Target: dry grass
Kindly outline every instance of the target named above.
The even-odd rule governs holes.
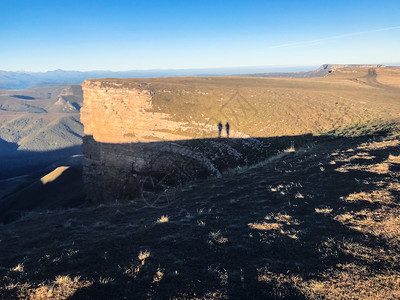
[[[100,277],[99,282],[101,284],[105,284],[105,285],[113,282],[114,280],[113,278],[109,277],[104,277],[106,278]]]
[[[386,161],[381,163],[371,165],[351,164],[347,164],[340,167],[336,169],[336,171],[345,173],[354,170],[364,171],[379,174],[388,174],[390,165]]]
[[[51,284],[41,283],[38,287],[27,290],[27,298],[32,299],[38,300],[57,299],[67,299],[73,295],[76,291],[82,288],[87,287],[93,284],[93,282],[83,280],[83,281],[80,280],[80,276],[75,277],[72,279],[68,276],[57,276],[55,280]]]
[[[375,156],[373,156],[366,152],[360,152],[355,155],[350,157],[349,159],[350,161],[356,159],[361,159],[370,160],[375,158]]]
[[[339,153],[334,153],[338,155],[331,154],[336,159],[330,162],[330,164],[333,165],[339,162],[346,163],[335,170],[339,172],[346,173],[355,170],[364,171],[382,175],[389,174],[390,172],[390,167],[394,164],[396,165],[400,163],[400,156],[389,154],[388,158],[380,163],[372,164],[356,163],[352,163],[352,161],[357,160],[371,160],[376,158],[376,155],[372,155],[367,151],[379,151],[388,149],[392,149],[400,145],[400,141],[396,139],[391,138],[391,139],[375,142],[363,143],[355,149],[359,151],[349,157],[344,153],[338,157]],[[354,152],[353,148],[351,152]]]
[[[270,223],[265,222],[261,223],[250,223],[248,224],[250,228],[260,230],[266,231],[271,230],[276,230],[280,229],[282,225],[278,223]]]
[[[299,225],[299,222],[291,216],[287,214],[284,214],[278,213],[276,214],[272,214],[265,217],[266,220],[273,220],[283,225]]]
[[[300,289],[310,299],[318,299],[322,298],[327,299],[379,299],[399,299],[400,295],[400,290],[399,286],[400,282],[400,273],[390,274],[392,273],[372,274],[356,266],[353,270],[339,271],[332,273],[323,274],[324,279],[318,280],[312,280],[304,283]]]
[[[140,251],[138,255],[139,260],[140,260],[142,265],[144,265],[145,260],[150,257],[150,251],[144,250],[146,251]]]
[[[390,163],[400,164],[400,155],[398,156],[397,156],[390,154],[387,161]]]
[[[298,238],[299,230],[293,229],[293,226],[298,226],[299,222],[288,214],[276,213],[278,214],[271,214],[266,216],[264,222],[260,223],[249,223],[248,226],[252,229],[268,232],[281,234],[282,236],[286,236],[292,239],[297,240]]]
[[[296,199],[304,199],[304,195],[299,192],[297,192],[295,196]]]
[[[315,212],[319,214],[328,214],[332,213],[333,209],[329,207],[324,207],[320,208],[315,208]]]
[[[369,167],[365,168],[366,171],[371,172],[378,174],[388,174],[389,172],[389,164],[385,162],[382,163],[376,164],[375,164]]]
[[[365,143],[356,148],[359,150],[376,150],[383,149],[391,147],[395,147],[400,145],[400,141],[396,139],[392,139],[394,140],[387,140],[379,142]]]
[[[150,251],[146,250],[144,251],[140,251],[138,254],[138,261],[137,262],[132,264],[127,268],[125,269],[124,274],[134,278],[136,278],[139,274],[145,264],[147,258],[148,259],[150,256]]]
[[[248,225],[250,228],[264,231],[275,230],[280,230],[284,233],[282,229],[284,225],[299,225],[299,222],[290,216],[290,215],[278,213],[279,214],[274,214],[268,215],[265,217],[265,221],[261,223],[249,223]]]
[[[284,150],[284,152],[291,153],[296,151],[295,147],[293,142],[292,142],[290,147]]]
[[[388,266],[396,266],[400,255],[391,249],[380,246],[375,247],[367,246],[362,243],[354,241],[350,239],[350,240],[337,241],[333,241],[328,247],[339,249],[343,253],[353,258],[358,261],[362,261],[368,263],[380,262],[384,262]],[[343,267],[343,264],[338,264],[337,267]],[[367,264],[364,264],[363,268],[366,269],[367,268]]]
[[[220,231],[215,231],[217,232],[210,232],[209,237],[208,243],[212,245],[215,244],[224,244],[228,242],[228,238],[224,237]]]
[[[266,267],[258,269],[258,281],[272,285],[276,296],[285,295],[286,289],[289,287],[296,289],[299,295],[308,299],[329,299],[333,300],[340,299],[368,299],[372,300],[379,299],[399,299],[400,295],[400,273],[397,272],[371,273],[366,268],[351,264],[339,265],[337,270],[321,274],[318,279],[311,279],[307,280],[302,277],[297,275],[277,274],[270,271]]]
[[[400,235],[400,216],[396,210],[389,212],[383,209],[373,211],[364,209],[358,212],[349,212],[336,216],[334,219],[348,226],[353,229],[366,233],[374,235],[389,240],[399,241]]]
[[[161,269],[158,269],[156,273],[153,278],[153,283],[157,283],[161,281],[164,275],[164,274]]]
[[[349,195],[345,198],[345,201],[350,201],[348,202],[357,201],[366,201],[370,203],[380,202],[385,203],[391,203],[395,200],[394,199],[391,193],[387,190],[379,189],[380,190],[375,190],[371,192],[365,192],[353,193]]]
[[[163,215],[158,219],[157,219],[156,223],[167,223],[169,220],[169,216],[165,215]]]
[[[392,182],[390,183],[389,183],[387,187],[389,189],[387,190],[400,191],[400,183],[398,182]]]
[[[19,264],[14,267],[10,269],[10,271],[17,272],[23,272],[24,270],[24,265],[20,263],[21,264]]]

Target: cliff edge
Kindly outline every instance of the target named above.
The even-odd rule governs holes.
[[[309,136],[374,119],[398,117],[400,109],[398,101],[398,88],[392,84],[393,74],[397,74],[398,68],[371,67],[342,67],[331,76],[309,79],[222,77],[196,77],[133,79],[104,79],[88,80],[83,83],[84,104],[81,113],[85,136],[83,144],[84,162],[83,174],[88,198],[94,201],[107,201],[144,197],[144,193],[166,191],[192,180],[213,176],[218,177],[224,170],[257,162],[279,151],[289,148],[293,141],[297,145],[313,140]],[[218,125],[219,121],[224,125],[219,139]],[[228,140],[225,124],[230,123]]]

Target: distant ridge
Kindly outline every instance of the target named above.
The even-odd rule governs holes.
[[[385,67],[385,65],[372,65],[350,64],[324,64],[317,69],[305,72],[272,72],[264,73],[242,74],[237,76],[255,77],[276,78],[308,78],[323,77],[335,71],[336,69],[346,67],[365,67],[372,68]]]
[[[121,71],[117,72],[104,70],[100,71],[85,71],[87,72],[58,70],[44,72],[4,71],[0,71],[0,89],[24,89],[32,87],[41,86],[67,85],[76,84],[80,84],[87,79],[114,78],[143,78],[166,77],[189,76],[228,76],[234,74],[239,74],[274,71],[303,71],[314,67],[236,67],[234,68],[218,68],[196,69],[145,70],[141,70]]]
[[[304,78],[323,77],[340,67],[384,67],[384,65],[334,64],[325,64],[314,70],[315,66],[303,67],[246,67],[224,68],[190,69],[150,70],[112,71],[103,70],[101,71],[73,71],[57,70],[44,72],[4,71],[0,71],[0,89],[24,89],[39,86],[48,86],[63,85],[80,84],[87,79],[114,78],[143,78],[166,77],[191,76],[234,76],[257,77],[265,77],[272,78],[276,77],[291,78]]]

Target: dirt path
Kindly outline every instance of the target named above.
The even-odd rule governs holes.
[[[384,89],[398,93],[400,92],[400,88],[394,86],[383,84],[380,82],[379,81],[379,77],[377,74],[376,69],[372,69],[372,68],[368,70],[368,76],[367,74],[364,78],[366,83],[371,86]]]

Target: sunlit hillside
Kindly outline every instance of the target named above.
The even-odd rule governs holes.
[[[400,79],[400,68],[388,67],[339,67],[323,78],[254,78],[232,77],[212,77],[198,78],[194,77],[147,79],[116,79],[94,80],[106,86],[115,83],[121,87],[154,91],[152,102],[154,113],[167,114],[172,121],[181,122],[181,130],[177,129],[174,133],[190,138],[215,137],[217,121],[230,122],[233,135],[262,137],[303,134],[308,133],[318,134],[342,127],[377,119],[394,119],[400,116],[399,88],[397,83]]]

